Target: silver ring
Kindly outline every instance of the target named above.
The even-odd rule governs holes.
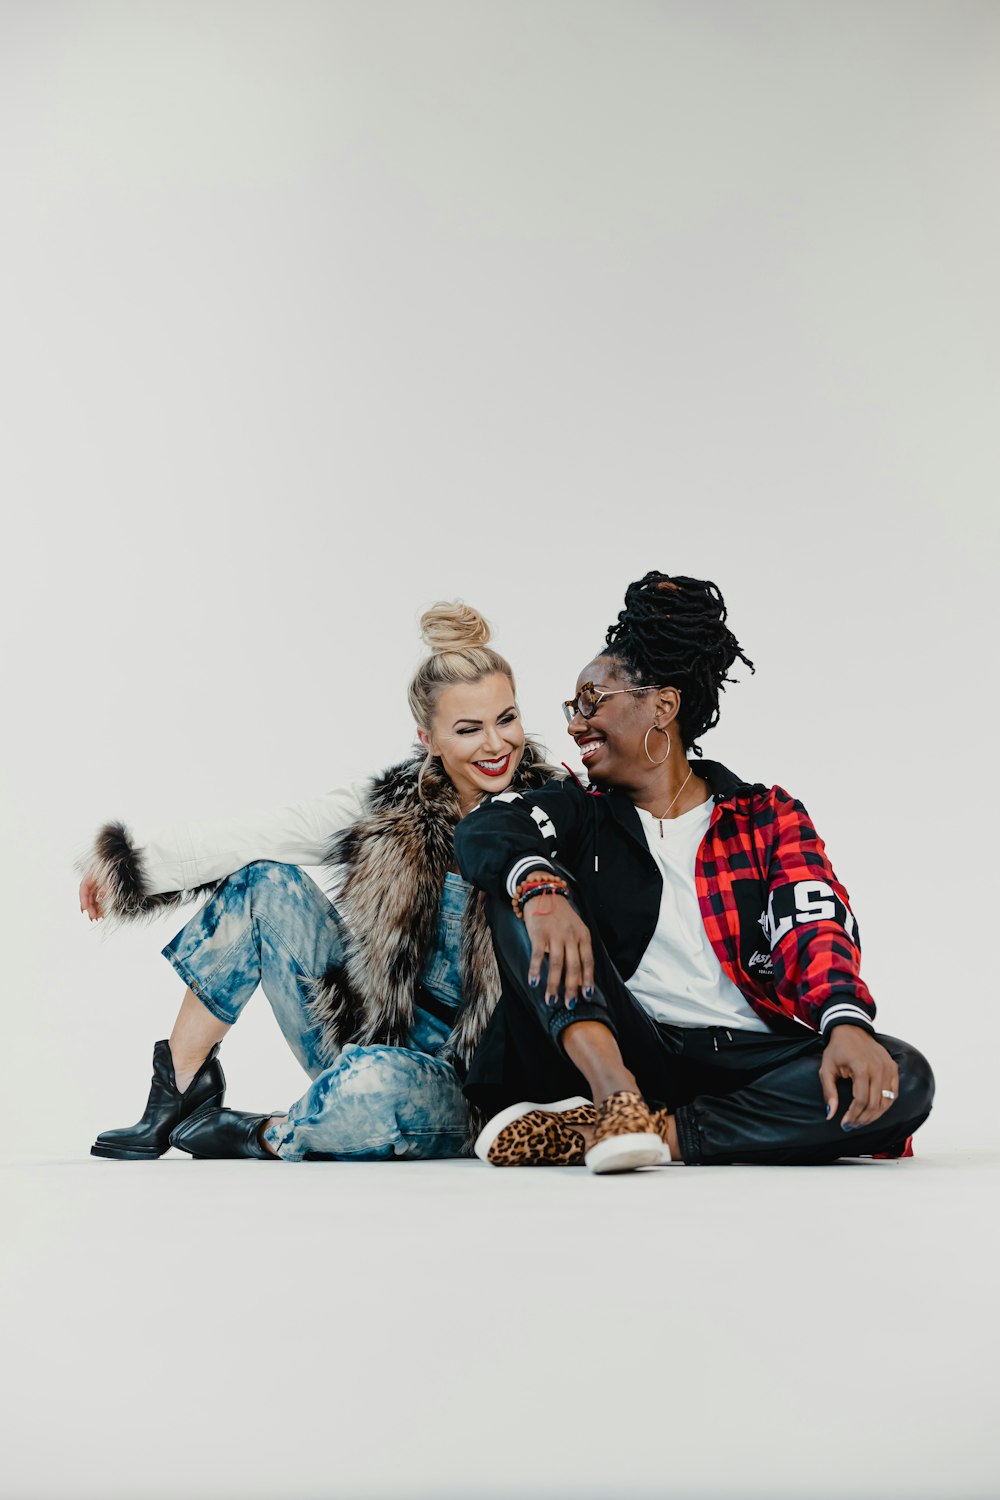
[[[880,1092],[882,1097],[889,1100],[895,1100],[896,1094],[890,1090],[884,1089]]]

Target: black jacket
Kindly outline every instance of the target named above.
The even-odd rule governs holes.
[[[797,1031],[802,1024],[825,1034],[835,1024],[855,1024],[874,1033],[875,1006],[859,972],[860,954],[858,931],[845,889],[837,879],[805,808],[781,788],[746,783],[720,764],[702,760],[694,769],[708,784],[716,807],[696,859],[695,884],[706,932],[723,969],[758,1015],[777,1031]],[[638,967],[659,921],[662,881],[633,802],[621,792],[597,793],[572,779],[521,794],[509,791],[485,800],[456,830],[455,849],[464,876],[491,893],[510,896],[529,871],[556,863],[573,879],[587,916],[595,926],[619,973],[627,980]]]

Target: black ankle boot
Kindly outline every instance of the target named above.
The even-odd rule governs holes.
[[[153,1077],[144,1115],[135,1125],[101,1132],[91,1149],[91,1154],[99,1157],[123,1160],[155,1160],[168,1150],[170,1133],[181,1121],[200,1108],[210,1104],[221,1105],[225,1090],[225,1079],[221,1065],[216,1059],[218,1044],[213,1047],[183,1094],[177,1089],[169,1043],[166,1039],[155,1043],[153,1058]]]
[[[190,1154],[196,1159],[250,1159],[278,1160],[260,1141],[260,1129],[272,1115],[251,1113],[207,1105],[202,1109],[185,1119],[170,1134],[170,1144]]]

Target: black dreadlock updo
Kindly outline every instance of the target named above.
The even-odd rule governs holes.
[[[726,682],[735,680],[726,675],[738,657],[753,672],[755,668],[726,624],[727,609],[716,583],[682,576],[673,577],[655,570],[629,585],[618,623],[608,628],[606,647],[600,654],[618,660],[636,686],[674,686],[681,694],[677,725],[685,747],[701,755],[695,741],[719,722],[719,695]]]

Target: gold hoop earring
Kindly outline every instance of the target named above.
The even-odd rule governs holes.
[[[654,723],[646,732],[644,739],[644,751],[648,760],[654,765],[658,765],[663,764],[670,755],[671,747],[671,741],[669,730],[662,730]],[[654,729],[666,736],[667,744],[665,755],[659,760],[654,760],[650,754],[648,748],[648,736]]]

